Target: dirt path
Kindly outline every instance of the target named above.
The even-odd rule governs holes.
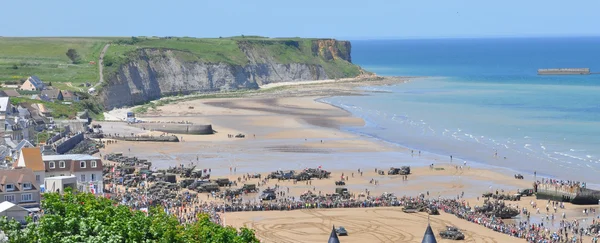
[[[103,75],[103,60],[106,52],[110,44],[106,44],[100,54],[98,63],[99,69],[99,81],[91,88],[95,88],[94,89],[99,85],[104,82]]]

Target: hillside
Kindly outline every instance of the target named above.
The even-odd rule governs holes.
[[[0,82],[7,84],[17,83],[30,75],[36,75],[47,83],[51,82],[53,86],[62,89],[84,92],[89,88],[82,86],[85,81],[95,85],[100,78],[97,61],[104,46],[110,44],[104,57],[103,83],[97,85],[99,101],[108,109],[139,104],[165,96],[198,92],[212,92],[224,90],[255,89],[264,84],[277,82],[332,79],[358,76],[362,71],[359,67],[351,63],[351,42],[328,39],[278,38],[269,38],[253,36],[241,36],[237,37],[204,39],[184,37],[113,37],[81,38],[76,37],[46,38],[14,38],[0,37]],[[75,49],[78,55],[78,62],[73,61],[67,55],[68,49]]]
[[[5,83],[17,82],[21,79],[26,78],[32,75],[38,75],[45,83],[52,82],[53,86],[63,89],[78,91],[75,87],[85,82],[96,82],[99,78],[98,65],[89,64],[92,62],[97,62],[102,46],[118,38],[78,38],[72,37],[50,38],[24,38],[0,37],[0,82]],[[65,53],[70,49],[76,49],[81,58],[80,63],[74,65]],[[71,83],[70,87],[67,83]]]
[[[134,38],[114,42],[105,56],[105,83],[102,87],[101,96],[107,109],[144,103],[164,96],[200,92],[212,92],[226,90],[255,89],[264,84],[276,82],[333,79],[358,76],[362,71],[359,67],[351,63],[351,42],[328,39],[241,37],[210,39],[182,38],[172,38]]]

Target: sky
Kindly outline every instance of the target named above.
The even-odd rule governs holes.
[[[297,1],[277,0],[106,0],[1,0],[0,5],[0,36],[175,36],[208,37],[247,35],[256,35],[272,37],[326,37],[350,39],[455,38],[502,37],[570,36],[600,36],[600,29],[597,25],[600,21],[600,0],[498,0],[494,1],[474,0],[304,0]]]

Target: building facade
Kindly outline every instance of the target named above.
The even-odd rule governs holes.
[[[62,176],[74,176],[77,180],[77,190],[83,192],[90,192],[95,194],[102,193],[103,187],[103,179],[102,175],[103,171],[103,165],[101,159],[96,157],[84,154],[67,154],[65,155],[48,155],[42,156],[45,166],[46,175],[44,176],[47,178]]]
[[[27,168],[17,168],[19,169],[7,170],[0,170],[0,203],[7,201],[25,208],[32,208],[40,206],[40,188],[35,182],[35,176],[32,170]]]

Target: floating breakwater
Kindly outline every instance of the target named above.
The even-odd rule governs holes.
[[[135,123],[129,125],[131,126],[139,128],[146,130],[157,131],[169,133],[182,134],[186,134],[203,135],[214,134],[214,130],[212,129],[212,125],[202,125],[183,123]]]

